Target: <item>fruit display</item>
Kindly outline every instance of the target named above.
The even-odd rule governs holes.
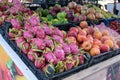
[[[119,48],[119,45],[117,43],[118,40],[120,40],[119,34],[113,30],[107,27],[103,24],[97,25],[94,27],[90,26],[92,27],[89,27],[87,22],[86,21],[82,21],[79,25],[78,27],[73,27],[69,30],[67,36],[68,34],[68,38],[70,37],[71,39],[71,36],[75,44],[76,43],[79,47],[80,48],[81,48],[86,51],[90,53],[91,56],[94,56],[99,55],[105,52],[109,52],[111,50],[115,50]]]
[[[61,31],[57,28],[52,26],[50,26],[44,23],[40,23],[39,18],[37,15],[34,14],[24,19],[24,24],[21,25],[19,20],[15,19],[11,19],[11,22],[13,27],[9,29],[9,30],[8,34],[11,39],[14,40],[17,45],[20,49],[28,58],[36,67],[38,69],[39,69],[45,73],[46,75],[50,73],[48,70],[48,67],[51,67],[55,73],[57,73],[72,69],[73,68],[85,63],[85,59],[84,50],[81,50],[75,43],[71,42],[67,39],[66,38],[66,33],[65,31]]]
[[[99,8],[94,5],[90,4],[92,5],[88,4],[84,5],[76,4],[78,3],[71,1],[73,2],[68,3],[68,6],[65,6],[61,7],[60,5],[56,4],[55,6],[51,7],[48,8],[50,9],[45,9],[41,8],[37,9],[37,13],[38,13],[41,20],[48,23],[53,24],[68,23],[68,21],[73,22],[78,22],[86,20],[97,20],[107,18],[111,18],[113,17],[118,18],[118,16],[110,13],[111,12],[107,12]]]
[[[49,7],[49,9],[38,8],[37,10],[33,11],[28,8],[22,3],[18,1],[13,1],[13,3],[10,3],[6,1],[2,1],[1,3],[0,1],[0,27],[3,27],[1,26],[4,22],[8,22],[12,24],[12,26],[8,28],[8,32],[6,29],[6,24],[4,25],[5,27],[4,31],[5,33],[5,38],[7,34],[8,35],[10,36],[6,38],[9,39],[14,42],[16,46],[14,44],[14,46],[16,50],[20,50],[21,54],[27,57],[26,62],[27,60],[29,61],[35,66],[36,70],[39,70],[46,74],[46,76],[60,74],[72,70],[85,64],[88,59],[87,60],[86,54],[91,55],[92,57],[103,54],[103,53],[116,50],[120,48],[120,35],[116,32],[119,32],[118,28],[119,24],[118,22],[112,22],[111,24],[111,28],[107,27],[102,23],[98,25],[88,25],[87,19],[88,20],[92,21],[106,18],[110,18],[115,17],[115,18],[119,17],[108,12],[106,12],[99,8],[93,5],[88,4],[84,5],[77,4],[73,2],[68,3],[68,6],[61,7],[61,6],[57,4],[52,7]],[[70,27],[70,29],[65,31],[53,26],[54,24],[58,24],[69,23],[69,22],[75,26]],[[22,75],[19,71],[15,65],[16,72],[20,75]],[[79,26],[71,22],[79,22]],[[53,71],[51,72],[50,70],[49,72],[49,68]],[[63,26],[61,26],[65,28],[67,27]],[[67,28],[68,29],[69,25]]]
[[[111,21],[109,27],[114,30],[120,34],[120,21],[119,23],[116,19],[115,21]]]

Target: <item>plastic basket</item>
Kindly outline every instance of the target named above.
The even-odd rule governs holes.
[[[112,50],[108,52],[102,53],[99,55],[91,57],[90,65],[93,65],[99,63],[108,59],[116,55],[120,54],[119,50],[120,52],[120,49],[116,49],[118,50]]]
[[[85,63],[78,66],[78,67],[70,69],[70,70],[57,74],[55,74],[49,77],[49,78],[45,76],[46,75],[42,73],[42,71],[37,69],[32,62],[28,59],[26,55],[19,50],[21,49],[19,49],[14,41],[12,42],[9,37],[7,33],[10,27],[11,27],[13,26],[9,25],[9,23],[4,23],[8,26],[5,26],[5,30],[6,28],[5,32],[6,31],[4,39],[7,41],[10,46],[13,46],[11,47],[15,49],[12,49],[15,51],[22,60],[29,68],[36,76],[39,80],[47,80],[51,79],[54,80],[58,80],[59,77],[60,79],[68,76],[79,71],[88,67],[89,66],[89,62],[91,58],[89,54],[87,53],[85,54],[87,58],[87,60],[85,60]]]

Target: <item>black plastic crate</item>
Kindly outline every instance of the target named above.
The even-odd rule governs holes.
[[[5,32],[6,30],[5,36],[6,34],[5,38],[7,39],[5,39],[8,43],[11,47],[12,45],[12,48],[16,48],[13,50],[18,54],[19,58],[20,56],[22,60],[29,68],[36,76],[39,80],[50,80],[48,79],[56,80],[61,79],[68,76],[72,75],[72,74],[77,72],[88,67],[89,66],[89,62],[91,58],[89,54],[87,53],[85,54],[87,58],[85,61],[85,63],[78,66],[78,67],[70,69],[70,70],[60,73],[52,75],[54,76],[49,77],[49,78],[45,76],[46,75],[42,73],[42,71],[37,69],[34,65],[27,57],[24,53],[22,53],[15,43],[14,40],[12,43],[7,33],[9,28],[13,26],[9,25],[9,26],[4,26],[6,27],[5,30],[6,28]],[[20,53],[21,55],[22,56],[19,55]],[[5,24],[7,25],[7,23]]]
[[[94,56],[91,57],[90,65],[93,65],[101,62],[113,57],[114,56],[120,54],[120,49],[115,49],[117,50],[112,50],[108,52],[102,53],[100,55]]]
[[[58,24],[52,25],[60,29],[61,30],[67,31],[72,27],[76,27],[76,25],[69,23],[65,23],[67,24]]]

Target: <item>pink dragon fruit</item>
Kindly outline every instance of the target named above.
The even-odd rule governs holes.
[[[46,44],[46,46],[50,48],[54,48],[54,44],[52,40],[51,39],[47,39],[45,38],[44,40]]]
[[[36,32],[35,32],[37,37],[42,38],[46,37],[45,36],[45,33],[43,29],[39,27],[38,28]]]
[[[20,28],[21,30],[21,26],[19,20],[15,19],[11,19],[11,22],[14,28],[19,30]]]
[[[47,35],[52,35],[53,33],[53,32],[52,28],[49,27],[45,24],[43,24],[45,33]]]
[[[42,69],[43,73],[45,73],[46,76],[50,77],[54,75],[55,73],[54,74],[55,70],[54,65],[49,63],[50,64],[46,64]]]
[[[77,67],[78,66],[80,62],[79,57],[80,56],[76,55],[74,56],[73,57],[74,63],[74,67]]]
[[[71,50],[72,54],[78,54],[79,52],[78,46],[74,43],[72,43],[69,45]]]
[[[44,53],[45,60],[50,63],[52,63],[56,60],[56,56],[51,52],[46,52],[48,53]]]
[[[35,59],[34,66],[35,64],[36,68],[40,69],[44,67],[45,65],[45,58],[41,57],[37,57],[39,58]]]
[[[85,56],[86,55],[82,54],[79,56],[80,64],[84,64],[85,60]]]
[[[60,61],[62,60],[59,59],[57,57],[53,64],[55,65]]]
[[[74,62],[71,55],[69,55],[69,57],[68,55],[64,61],[64,66],[65,70],[68,70],[74,67]]]
[[[59,61],[55,67],[56,74],[57,73],[65,71],[64,70],[64,66],[63,61]]]
[[[14,38],[15,36],[13,33],[9,32],[8,33],[8,34],[10,38]]]
[[[53,40],[54,40],[58,43],[63,43],[63,41],[60,36],[56,35],[53,35]]]
[[[33,38],[32,41],[32,46],[33,48],[36,47],[41,50],[45,49],[46,45],[44,41],[41,39],[37,38]]]
[[[63,60],[64,60],[65,56],[65,54],[62,48],[60,47],[56,47],[54,53],[54,54],[58,59]]]
[[[62,33],[58,28],[54,28],[54,34],[60,36],[62,38],[63,38],[63,34]]]
[[[70,50],[69,44],[68,46],[66,43],[64,43],[62,44],[63,48],[63,49],[66,55],[69,55],[71,51]]]
[[[15,41],[18,47],[20,47],[20,44],[26,41],[25,40],[23,37],[19,37],[15,39]]]
[[[20,48],[24,54],[27,54],[29,50],[30,46],[29,43],[25,42],[22,44],[21,42],[20,47]]]
[[[32,26],[26,21],[25,23],[24,21],[24,29],[26,30],[30,30],[28,31],[32,30]]]
[[[33,16],[29,19],[31,26],[39,26],[39,22],[40,23],[39,17],[35,16]]]
[[[35,60],[38,56],[37,57],[37,52],[36,52],[31,49],[28,53],[27,55],[28,59],[30,59],[33,63]]]
[[[23,37],[27,40],[31,40],[34,36],[31,31],[26,31],[23,33]]]

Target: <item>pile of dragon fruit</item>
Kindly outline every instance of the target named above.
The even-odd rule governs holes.
[[[46,25],[48,24],[40,23],[39,19],[36,15],[32,15],[31,17],[25,19],[24,21],[24,25],[22,26],[19,21],[20,20],[15,19],[11,19],[11,22],[13,27],[9,29],[9,33],[8,33],[11,39],[15,40],[15,41],[17,45],[28,58],[33,62],[36,67],[37,68],[42,70],[43,71],[46,66],[51,65],[54,67],[56,73],[57,72],[62,72],[66,70],[68,70],[74,67],[76,67],[80,64],[84,64],[84,59],[85,57],[83,53],[82,55],[78,47],[75,43],[70,42],[66,37],[67,35],[65,31],[60,31],[58,28],[51,26]]]

